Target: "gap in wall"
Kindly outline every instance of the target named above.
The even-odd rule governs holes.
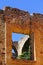
[[[22,34],[16,33],[13,32],[12,35],[12,58],[17,59],[21,59],[30,60],[31,55],[30,50],[30,39],[29,35]]]

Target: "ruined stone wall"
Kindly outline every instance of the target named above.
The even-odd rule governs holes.
[[[0,65],[3,64],[4,65],[5,63],[5,24],[1,18],[0,16]]]
[[[28,12],[25,12],[25,11],[21,11],[22,10],[16,9],[16,8],[10,8],[10,7],[5,8],[5,10],[0,10],[0,15],[1,17],[0,17],[0,64],[3,64],[4,65],[4,62],[6,58],[6,63],[7,65],[14,65],[15,64],[15,65],[38,65],[39,64],[39,65],[43,65],[43,14],[35,14],[35,13],[32,16]],[[23,34],[29,34],[31,36],[32,33],[34,33],[34,43],[35,43],[35,50],[36,50],[36,61],[33,60],[33,61],[29,60],[27,61],[27,60],[16,60],[16,59],[14,60],[14,59],[12,59],[12,52],[11,51],[12,50],[12,32],[23,33]],[[6,32],[6,55],[7,57],[5,58],[5,32]],[[32,48],[33,48],[33,44],[31,44],[32,47],[31,49],[32,49],[31,51],[33,51],[33,49]],[[6,31],[5,31],[5,26],[6,26]],[[32,43],[32,40],[31,40],[31,43]],[[5,25],[5,23],[7,24]],[[22,63],[20,64],[20,63]],[[32,38],[31,39],[32,39]],[[32,52],[33,53],[33,52]],[[5,58],[5,59],[4,58]]]

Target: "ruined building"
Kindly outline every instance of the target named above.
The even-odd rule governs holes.
[[[5,7],[5,9],[4,10],[0,10],[0,65],[39,65],[37,64],[42,65],[43,65],[43,14],[35,13],[34,13],[31,15],[27,12],[14,8],[9,7]],[[30,36],[30,43],[31,49],[30,47],[31,51],[31,59],[29,60],[25,60],[19,59],[21,60],[17,59],[13,59],[12,56],[12,32],[14,32],[28,35]],[[19,50],[23,47],[24,43],[23,44],[22,46],[20,45],[21,46]],[[20,51],[20,54],[18,50],[18,52],[20,55],[21,53]],[[24,38],[27,39],[27,37]]]

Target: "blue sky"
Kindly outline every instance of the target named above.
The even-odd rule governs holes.
[[[19,41],[22,37],[26,36],[24,34],[12,33],[12,41]]]
[[[31,13],[35,12],[38,13],[42,13],[43,15],[43,0],[0,0],[0,9],[4,8],[6,6],[11,6],[12,7],[21,9],[27,11]]]
[[[43,0],[0,0],[0,9],[3,9],[5,6],[9,6],[14,8],[18,8],[22,10],[28,11],[31,14],[35,12],[35,13],[40,13],[43,14]],[[16,38],[14,33],[12,34],[13,37],[12,37],[13,40],[15,39],[15,40],[17,40],[17,37],[18,37],[18,41],[23,35],[18,35]],[[19,36],[19,37],[18,36]]]

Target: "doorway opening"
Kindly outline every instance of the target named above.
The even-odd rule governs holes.
[[[31,60],[31,47],[30,40],[30,36],[28,35],[16,33],[12,33],[12,56],[15,60],[16,57],[16,59],[20,59]]]

